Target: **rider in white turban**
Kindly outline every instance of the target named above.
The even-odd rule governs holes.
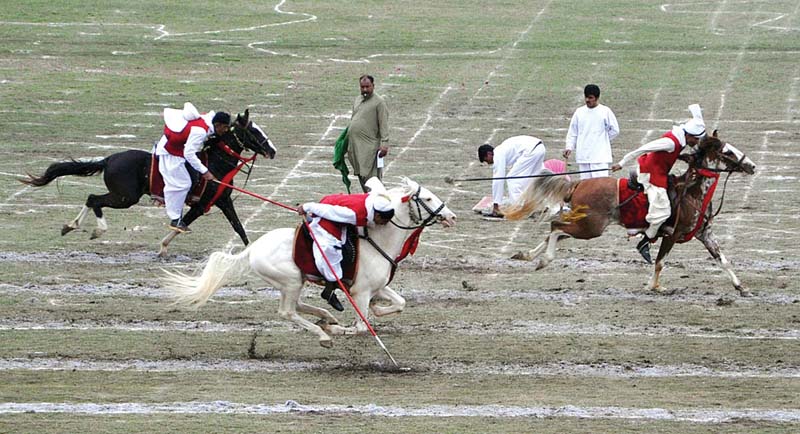
[[[667,191],[667,181],[668,175],[678,156],[687,145],[691,147],[696,145],[705,134],[705,126],[700,105],[692,104],[688,108],[693,117],[685,123],[675,126],[661,137],[648,143],[629,153],[618,163],[612,166],[612,171],[618,171],[627,163],[636,160],[638,164],[638,182],[644,186],[649,202],[649,207],[646,219],[649,225],[644,234],[643,238],[637,245],[637,249],[648,263],[653,263],[650,254],[649,244],[655,241],[662,225],[671,216],[671,206]],[[666,235],[672,235],[672,227],[664,227],[661,232]]]
[[[347,240],[347,225],[362,227],[374,224],[379,225],[386,225],[394,217],[394,207],[391,199],[386,193],[373,190],[371,193],[359,194],[340,194],[325,196],[319,203],[313,202],[305,203],[297,209],[299,214],[310,217],[310,226],[319,245],[313,252],[316,266],[326,280],[326,285],[321,297],[337,310],[342,311],[343,307],[336,296],[337,279],[342,279],[342,273],[343,247]],[[327,256],[330,268],[325,260]]]

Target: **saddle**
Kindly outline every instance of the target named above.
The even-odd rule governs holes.
[[[646,194],[644,194],[644,186],[638,182],[635,170],[632,170],[628,179],[619,179],[618,186],[619,220],[626,229],[639,231],[646,229],[649,225],[646,218],[648,212],[649,204]],[[672,226],[674,223],[677,198],[677,193],[674,186],[676,177],[669,176],[667,189],[672,211],[670,217],[661,226]]]
[[[317,268],[314,260],[313,253],[314,243],[306,225],[301,223],[296,230],[294,240],[292,257],[295,263],[308,280],[314,283],[325,285],[325,279],[322,274]],[[358,233],[356,227],[351,225],[346,225],[347,240],[342,249],[343,258],[342,263],[343,280],[349,280],[354,281],[358,270],[358,260],[359,242]]]
[[[165,205],[164,196],[164,188],[165,184],[162,176],[159,170],[159,156],[152,154],[149,176],[149,190],[151,198],[156,205],[161,206]],[[192,186],[186,200],[186,205],[192,206],[198,203],[207,185],[207,181],[201,177],[199,173],[186,162],[186,168],[192,179]],[[201,152],[199,155],[201,162],[206,166],[208,158],[206,152]]]

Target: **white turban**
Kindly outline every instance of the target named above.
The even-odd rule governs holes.
[[[688,134],[692,136],[699,137],[705,135],[705,125],[702,114],[702,111],[699,104],[691,104],[688,108],[691,113],[693,117],[682,126],[683,130]]]
[[[382,194],[378,193],[379,194],[373,194],[372,206],[376,211],[383,212],[392,211],[393,207],[390,198],[386,194]]]

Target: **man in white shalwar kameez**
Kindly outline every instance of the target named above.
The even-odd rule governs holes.
[[[165,122],[164,133],[155,146],[155,154],[159,159],[159,169],[164,181],[164,197],[166,212],[170,220],[169,228],[179,232],[189,232],[190,230],[182,220],[183,207],[192,184],[192,179],[186,167],[186,162],[205,179],[210,181],[216,179],[202,163],[198,156],[207,137],[214,133],[223,134],[229,130],[230,118],[229,113],[211,111],[201,115],[192,104],[187,102],[182,110],[167,108],[163,109]]]
[[[486,143],[478,148],[478,157],[480,162],[485,162],[493,166],[492,198],[493,198],[492,216],[501,217],[500,205],[515,202],[533,179],[524,177],[538,174],[542,171],[546,150],[542,140],[533,136],[521,135],[508,138],[495,148]],[[506,182],[508,186],[508,201],[504,201],[504,191]],[[497,179],[509,177],[523,177],[515,179]]]
[[[570,155],[575,151],[575,160],[578,164],[578,170],[582,172],[581,179],[586,179],[609,176],[608,168],[613,161],[611,143],[619,135],[619,126],[616,118],[612,110],[599,102],[600,90],[597,85],[589,84],[584,88],[585,104],[576,109],[571,119],[566,138],[565,148],[563,155],[565,159],[569,159]]]

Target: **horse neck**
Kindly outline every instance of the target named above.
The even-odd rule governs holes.
[[[208,169],[217,176],[223,175],[234,169],[238,165],[239,161],[236,157],[230,155],[221,148],[223,143],[228,144],[224,140],[219,143],[213,144],[207,149],[208,161]],[[241,149],[228,145],[232,151],[238,154],[241,154]]]
[[[385,225],[376,227],[370,231],[370,236],[386,253],[392,257],[399,255],[406,240],[413,232],[413,229],[405,229],[399,228],[391,223]],[[401,226],[408,227],[412,225],[410,215],[410,208],[406,202],[397,210],[394,218],[394,222]]]

